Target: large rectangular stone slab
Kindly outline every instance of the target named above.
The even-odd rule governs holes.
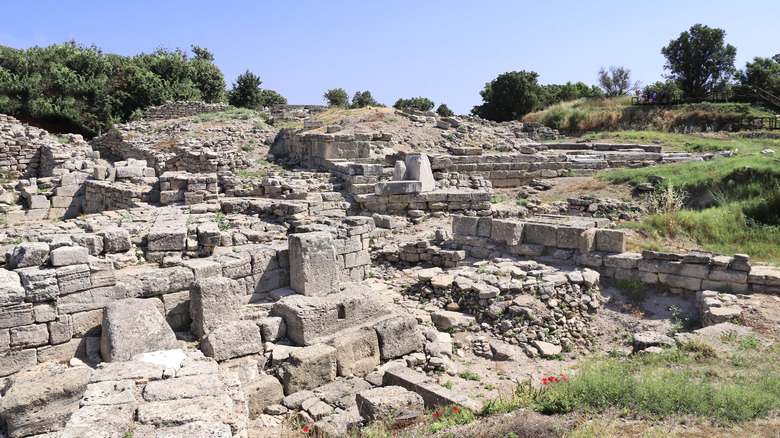
[[[279,372],[283,383],[285,396],[296,392],[312,389],[334,380],[337,375],[337,369],[336,348],[323,344],[316,344],[310,346],[293,350],[287,360],[282,364]]]
[[[320,297],[307,297],[300,295],[287,296],[275,303],[272,310],[273,314],[284,318],[287,328],[287,335],[291,341],[299,345],[310,345],[320,342],[327,342],[331,336],[342,330],[370,325],[388,317],[387,310],[384,305],[375,298],[371,292],[356,290],[348,290],[343,292]]]
[[[310,296],[321,296],[338,290],[339,278],[338,265],[335,248],[331,234],[327,232],[312,232],[308,233],[291,234],[288,238],[289,246],[290,274],[290,286],[300,294]]]

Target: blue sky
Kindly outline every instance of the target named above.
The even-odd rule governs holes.
[[[632,78],[646,84],[662,79],[664,59],[659,50],[696,23],[726,30],[726,42],[736,47],[738,69],[757,56],[768,57],[780,52],[777,1],[761,0],[748,2],[687,0],[643,2],[623,1],[391,1],[185,1],[45,1],[25,2],[2,0],[0,23],[0,45],[26,49],[36,45],[45,46],[70,40],[100,46],[105,52],[127,55],[153,51],[158,46],[187,49],[193,44],[210,49],[230,88],[237,75],[248,69],[263,79],[261,87],[277,90],[292,103],[323,104],[322,94],[329,89],[343,87],[350,95],[369,89],[377,100],[390,106],[399,98],[422,96],[447,105],[461,115],[482,102],[478,91],[501,73],[516,70],[536,70],[541,84],[581,81],[593,86],[600,66],[620,65],[632,70]]]

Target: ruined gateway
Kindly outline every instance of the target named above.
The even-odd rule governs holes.
[[[664,153],[661,146],[539,142],[557,138],[559,133],[534,124],[488,122],[471,116],[441,118],[430,112],[372,110],[328,124],[310,117],[328,108],[289,105],[273,108],[274,122],[302,118],[303,128],[270,129],[234,117],[227,106],[182,101],[149,110],[146,121],[123,125],[87,143],[78,136],[55,137],[0,114],[0,169],[4,176],[0,197],[3,228],[0,232],[0,411],[9,437],[146,436],[279,436],[282,422],[294,418],[320,433],[343,434],[352,426],[400,412],[449,405],[478,411],[482,401],[441,385],[464,370],[458,359],[469,353],[495,363],[539,364],[568,352],[590,349],[599,339],[588,323],[607,301],[599,290],[601,276],[664,285],[677,294],[692,294],[706,326],[727,322],[741,311],[734,295],[712,292],[726,286],[736,293],[780,291],[780,273],[751,266],[748,256],[693,253],[626,252],[624,234],[598,213],[608,204],[586,196],[570,199],[558,211],[503,211],[492,208],[493,188],[546,189],[548,179],[572,175],[589,176],[602,169],[646,166],[691,159],[690,154]],[[263,143],[289,171],[250,155]],[[222,114],[222,124],[198,117],[206,113]],[[650,339],[634,348],[650,348],[666,340]],[[404,127],[393,133],[383,130],[391,121]],[[260,161],[264,172],[246,171]]]

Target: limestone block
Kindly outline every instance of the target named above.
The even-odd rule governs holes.
[[[60,313],[72,313],[83,312],[91,310],[100,309],[115,301],[126,298],[126,291],[123,285],[119,285],[96,288],[70,294],[59,297],[57,304]]]
[[[473,324],[476,324],[476,319],[474,316],[463,313],[450,311],[439,311],[431,313],[431,319],[434,324],[439,330],[460,329],[466,328]]]
[[[56,268],[56,274],[60,295],[72,294],[71,293],[85,290],[91,288],[90,269],[87,264],[79,264],[75,265],[63,266]]]
[[[338,376],[348,377],[352,375],[360,377],[364,376],[373,370],[380,362],[380,351],[376,331],[372,329],[360,329],[341,333],[330,342],[330,345],[336,348],[337,372]]]
[[[422,397],[426,408],[437,408],[445,406],[457,406],[469,409],[474,412],[478,412],[482,409],[482,404],[460,393],[447,389],[436,383],[432,383],[428,377],[421,373],[403,366],[393,366],[386,370],[382,379],[383,386],[400,386],[410,391],[414,391]]]
[[[11,255],[7,262],[9,268],[14,269],[35,266],[39,266],[44,264],[49,254],[49,244],[42,242],[26,242],[18,245],[13,248]]]
[[[109,228],[100,231],[96,234],[103,237],[103,248],[106,253],[115,253],[125,251],[131,248],[132,245],[129,232],[125,229],[121,228]]]
[[[307,297],[297,294],[284,297],[277,302],[272,309],[272,314],[283,317],[287,327],[287,336],[295,343],[299,345],[310,345],[320,342],[325,342],[332,334],[342,330],[371,324],[387,317],[387,310],[382,303],[378,301],[370,291],[354,289],[321,297]]]
[[[250,417],[252,417],[263,414],[265,408],[270,405],[279,404],[284,398],[284,393],[282,385],[274,376],[263,375],[258,378],[242,384],[244,393],[246,395],[248,404]]]
[[[736,283],[747,283],[748,273],[744,271],[738,271],[734,270],[722,269],[713,268],[710,272],[709,276],[709,280]]]
[[[96,234],[90,233],[85,233],[81,234],[75,234],[71,235],[71,239],[80,246],[85,247],[88,251],[89,255],[94,256],[100,255],[103,251],[103,246],[104,240],[102,236]]]
[[[0,416],[6,419],[9,437],[14,438],[40,434],[62,430],[73,412],[79,408],[79,401],[85,391],[92,371],[87,367],[78,367],[65,370],[61,373],[51,375],[44,379],[20,382],[11,386],[0,401]]]
[[[125,436],[132,424],[135,411],[135,403],[128,403],[124,404],[83,406],[72,415],[68,421],[62,433],[62,437],[67,437],[88,436],[92,437],[105,436],[115,436],[120,437]]]
[[[557,228],[557,247],[565,249],[580,249],[580,235],[589,229],[584,227],[569,227],[561,226]]]
[[[26,349],[24,350],[20,350],[8,351],[0,355],[0,377],[8,376],[33,367],[38,363],[35,349]],[[0,416],[2,416],[2,402],[0,402]]]
[[[30,303],[23,303],[4,307],[0,312],[0,329],[28,325],[33,323],[33,305]]]
[[[621,253],[625,251],[625,235],[623,231],[620,230],[596,229],[596,243],[595,241],[596,251]]]
[[[734,305],[736,306],[711,307],[704,311],[701,316],[702,324],[705,327],[731,321],[741,316],[742,310],[740,306]]]
[[[70,315],[60,315],[55,321],[51,321],[47,325],[49,336],[48,342],[53,345],[60,344],[70,341],[73,334],[73,330]]]
[[[260,328],[262,336],[264,342],[275,342],[282,338],[286,335],[286,324],[283,318],[271,316],[258,320],[257,324]]]
[[[404,175],[404,180],[420,181],[421,185],[419,192],[429,192],[435,190],[436,184],[432,172],[430,162],[427,155],[423,154],[407,154],[405,161],[406,167],[406,171]]]
[[[555,345],[544,341],[534,340],[532,344],[539,352],[542,357],[551,357],[561,353],[562,349],[561,345]]]
[[[383,420],[389,418],[404,409],[420,412],[424,411],[424,402],[421,396],[413,392],[407,390],[399,386],[386,386],[360,392],[356,396],[356,402],[360,415],[367,421]]]
[[[557,229],[555,225],[532,223],[525,223],[523,231],[523,238],[524,242],[553,247],[557,247]]]
[[[25,289],[22,285],[19,273],[0,268],[0,307],[18,304],[22,303],[25,299],[26,294]]]
[[[659,283],[660,282],[671,287],[675,287],[690,290],[696,291],[701,289],[702,279],[698,278],[670,274],[658,273],[658,274]]]
[[[90,272],[90,282],[92,287],[95,288],[108,286],[112,286],[116,284],[116,278],[113,263],[109,260],[94,258],[90,258],[88,264]]]
[[[474,236],[477,236],[477,230],[479,218],[466,216],[453,216],[453,221],[452,230],[453,234],[466,234]]]
[[[82,246],[70,247],[65,246],[52,250],[50,253],[50,257],[51,265],[54,267],[66,266],[87,263],[89,255],[87,248],[81,247]]]
[[[195,429],[187,423],[199,422],[228,424],[233,435],[237,434],[241,430],[244,423],[236,409],[234,402],[229,395],[223,394],[217,397],[204,396],[191,399],[182,399],[152,402],[140,405],[137,410],[136,418],[140,425],[158,425],[163,424],[173,426],[187,425],[185,433],[191,433],[195,431],[202,433],[209,430],[214,430],[211,426],[205,429],[201,428]],[[165,428],[165,433],[158,436],[178,436],[171,433],[175,427]],[[213,435],[197,434],[193,435],[177,435],[182,437],[189,436],[211,436]]]
[[[391,359],[402,356],[415,351],[420,351],[423,346],[423,339],[418,327],[416,319],[411,315],[403,315],[380,322],[374,326],[378,338],[380,353],[382,359]]]
[[[50,203],[46,196],[42,195],[32,195],[29,200],[29,209],[47,209],[50,207]]]
[[[48,330],[45,324],[35,324],[19,327],[10,328],[10,348],[26,348],[39,346],[47,344],[49,340],[49,335]]]
[[[339,290],[339,276],[337,267],[336,254],[331,234],[327,232],[311,232],[309,233],[292,234],[288,236],[290,259],[290,285],[297,292],[307,296],[321,296]]]
[[[192,320],[191,330],[197,337],[203,337],[225,322],[237,319],[241,304],[241,298],[244,294],[238,282],[224,277],[211,277],[194,282],[190,288],[190,313]]]
[[[187,227],[153,227],[147,235],[147,248],[151,251],[180,251],[186,249]]]
[[[638,261],[642,258],[641,254],[637,253],[620,253],[618,254],[611,254],[604,257],[604,266],[607,267],[622,269],[637,269]]]
[[[405,180],[403,181],[389,181],[376,183],[375,188],[375,195],[385,196],[411,194],[421,193],[422,185],[420,181],[413,181]]]
[[[220,245],[221,235],[220,231],[216,222],[205,222],[197,226],[198,243],[203,246],[216,246]]]
[[[111,303],[105,308],[102,324],[102,332],[100,345],[103,358],[106,362],[128,361],[137,354],[161,350],[177,349],[178,345],[175,335],[151,300],[129,298]]]
[[[394,171],[392,180],[394,181],[398,181],[403,180],[403,178],[406,172],[406,165],[403,161],[397,160],[394,165]]]
[[[164,313],[166,321],[175,331],[188,328],[192,320],[189,311],[190,306],[189,291],[181,291],[183,292],[178,292],[166,294],[161,296],[164,306]]]
[[[312,389],[334,380],[337,374],[336,348],[323,344],[316,344],[310,346],[297,349],[291,352],[289,358],[281,366],[279,371],[284,388],[284,393],[288,395],[303,390]]]
[[[583,231],[580,235],[579,245],[579,249],[580,253],[584,255],[596,250],[596,229],[588,229],[590,230]]]
[[[143,393],[143,399],[149,402],[182,399],[192,399],[200,397],[217,397],[225,390],[224,385],[220,380],[217,374],[202,374],[204,375],[177,376],[173,379],[166,379],[149,382],[145,387]]]
[[[259,353],[263,351],[263,343],[259,327],[252,321],[230,321],[222,324],[210,332],[201,345],[201,349],[206,356],[211,357],[218,361],[222,361],[238,357]]]
[[[143,425],[138,425],[134,427],[135,436],[147,438],[185,438],[198,437],[221,438],[233,438],[231,426],[218,420],[213,421],[196,421],[190,422],[177,426],[167,426],[163,428],[158,428],[152,425],[147,426]]]

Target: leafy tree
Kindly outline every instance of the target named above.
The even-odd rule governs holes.
[[[351,108],[360,108],[368,106],[384,106],[375,100],[369,91],[359,92],[358,90],[353,97],[352,101]]]
[[[503,121],[516,120],[536,109],[540,101],[541,88],[537,82],[538,76],[536,72],[515,71],[502,74],[492,81],[485,84],[485,88],[480,93],[484,103],[473,108],[471,113],[486,119],[502,122]]]
[[[436,110],[436,112],[439,116],[444,117],[450,117],[454,116],[454,112],[450,109],[448,107],[445,103],[443,103],[439,105],[439,106]]]
[[[323,98],[327,101],[329,105],[333,106],[342,107],[347,107],[349,104],[349,97],[346,91],[342,88],[337,88],[335,89],[331,89],[324,93]]]
[[[646,87],[645,94],[652,94],[654,91],[657,95],[657,99],[663,103],[683,98],[683,93],[677,82],[671,81],[658,81]]]
[[[683,32],[678,39],[670,41],[669,45],[661,49],[661,53],[666,57],[667,61],[664,68],[670,71],[669,79],[677,81],[685,96],[697,98],[703,97],[714,89],[718,83],[724,84],[735,73],[734,62],[737,48],[724,43],[725,30],[719,29],[713,29],[697,23],[688,31]]]
[[[260,86],[262,82],[260,78],[248,70],[243,74],[239,75],[233,85],[233,89],[229,94],[228,101],[232,106],[254,109],[256,109],[262,106],[262,98]]]
[[[412,97],[414,98],[407,99],[399,98],[393,106],[394,109],[402,110],[405,108],[413,108],[424,112],[432,109],[435,105],[435,103],[427,98],[423,97]]]
[[[288,103],[286,98],[277,92],[273,90],[268,89],[264,89],[260,91],[261,101],[260,106],[269,106],[279,104],[283,105]]]
[[[603,90],[607,98],[608,97],[614,97],[623,96],[634,90],[638,89],[640,85],[638,81],[632,84],[630,77],[631,70],[621,66],[620,67],[610,66],[608,70],[605,70],[602,66],[598,73],[598,79],[599,85]]]
[[[780,53],[770,58],[764,58],[758,57],[754,58],[753,62],[747,62],[745,70],[741,72],[740,78],[740,82],[744,85],[753,89],[760,88],[776,96],[780,97]]]
[[[542,85],[540,95],[540,103],[536,109],[541,109],[557,103],[574,100],[582,98],[599,98],[604,97],[604,93],[597,86],[589,86],[582,82],[578,82],[574,84],[568,82],[563,85],[556,84]]]
[[[192,51],[197,56],[189,62],[189,78],[200,92],[202,100],[209,103],[214,103],[224,101],[226,85],[224,80],[224,76],[220,69],[213,63],[214,57],[207,49],[192,45]]]

